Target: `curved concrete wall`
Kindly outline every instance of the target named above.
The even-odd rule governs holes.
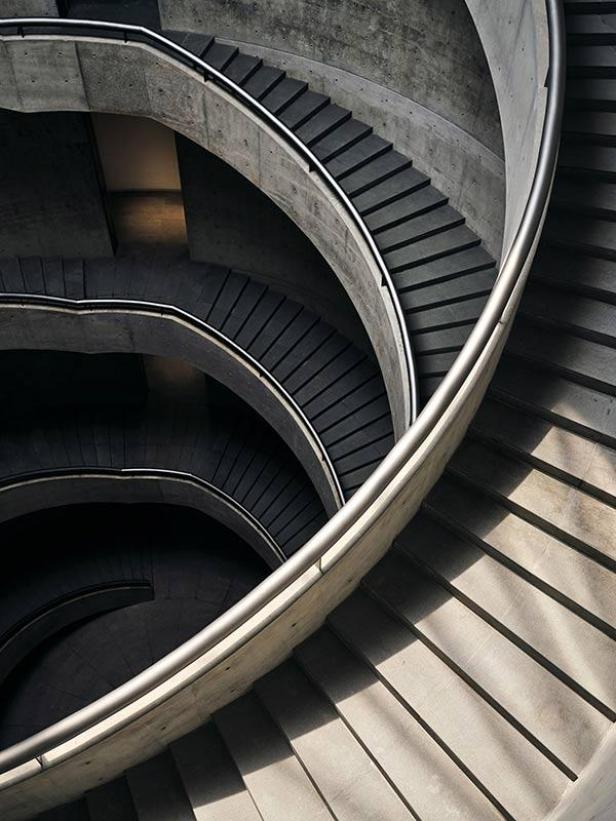
[[[0,489],[0,524],[21,516],[55,508],[78,504],[101,503],[114,504],[153,503],[184,507],[204,513],[239,536],[273,569],[281,563],[273,553],[271,545],[249,517],[204,486],[182,476],[170,476],[148,475],[146,470],[142,474],[92,475],[62,475],[46,478],[42,477],[24,481],[17,480],[12,484]]]
[[[308,236],[333,269],[352,300],[370,338],[385,381],[396,434],[401,435],[410,419],[410,389],[401,334],[390,295],[382,285],[380,272],[357,228],[326,186],[282,140],[226,92],[146,45],[77,38],[35,36],[26,38],[5,38],[0,45],[0,106],[21,111],[83,110],[148,116],[181,133],[227,162],[268,195]]]
[[[148,313],[138,309],[97,309],[94,302],[79,311],[71,311],[65,307],[0,304],[0,350],[22,349],[67,351],[91,354],[112,353],[136,353],[168,357],[170,353],[219,381],[244,400],[263,417],[287,444],[304,468],[329,515],[333,515],[340,506],[340,499],[332,476],[323,460],[316,433],[306,426],[294,407],[285,402],[282,392],[276,392],[276,382],[267,383],[249,363],[214,336],[190,326],[189,322],[161,313]]]
[[[159,0],[163,28],[208,32],[227,42],[237,43],[294,76],[308,81],[313,89],[327,93],[411,157],[420,170],[430,175],[435,185],[447,195],[496,257],[500,251],[504,210],[504,173],[498,109],[488,66],[470,16],[463,0],[341,0],[273,0],[268,3],[253,3],[246,0]]]
[[[466,0],[483,45],[493,79],[501,117],[506,168],[507,191],[506,198],[506,215],[503,246],[503,258],[511,245],[532,185],[544,122],[547,93],[546,81],[549,64],[549,35],[545,0]]]

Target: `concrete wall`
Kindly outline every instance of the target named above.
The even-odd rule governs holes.
[[[481,44],[463,0],[366,0],[274,0],[268,3],[253,3],[246,0],[159,0],[163,28],[206,31],[225,41],[235,42],[323,92],[373,126],[376,132],[393,141],[398,149],[413,157],[417,168],[431,175],[434,183],[467,218],[470,226],[480,234],[493,254],[500,253],[504,210],[504,174],[499,118],[494,89]]]
[[[39,17],[48,16],[58,16],[58,2],[55,0],[0,0],[0,18],[35,16]]]
[[[177,144],[190,254],[193,259],[216,263],[250,272],[251,276],[308,307],[365,349],[370,346],[362,326],[340,283],[315,247],[286,215],[262,192],[226,163],[186,138],[177,135]]]
[[[105,183],[106,190],[110,192],[127,191],[179,191],[181,187],[173,132],[150,119],[106,114],[93,114],[91,118]]]
[[[483,45],[493,78],[501,117],[506,164],[507,198],[504,252],[509,248],[526,203],[531,186],[542,134],[546,100],[545,85],[549,61],[549,35],[545,0],[466,0]]]
[[[39,38],[5,38],[0,45],[0,105],[18,110],[88,110],[150,117],[181,133],[227,162],[274,201],[314,244],[332,268],[353,303],[367,331],[384,378],[396,433],[400,435],[410,419],[410,387],[404,358],[401,332],[390,293],[382,285],[380,272],[361,234],[326,186],[316,175],[310,173],[307,164],[281,139],[220,88],[145,45],[107,42],[91,39],[85,42],[67,37]]]
[[[26,115],[0,109],[0,255],[31,255],[104,256],[112,254],[112,243],[93,151],[85,116],[77,113],[47,113]]]

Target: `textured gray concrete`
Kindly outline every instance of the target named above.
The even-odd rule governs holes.
[[[616,730],[612,728],[605,738],[603,743],[588,766],[577,781],[572,784],[564,794],[560,803],[546,821],[613,821],[616,815]]]
[[[57,0],[0,0],[0,17],[17,17],[34,16],[38,17],[49,16],[58,16],[58,5]]]
[[[546,92],[545,85],[549,55],[549,44],[545,0],[465,0],[482,42],[493,79],[501,117],[506,166],[507,194],[507,212],[504,236],[503,255],[509,248],[528,196],[537,159],[545,112]]]
[[[358,119],[372,126],[377,134],[394,143],[396,149],[412,158],[415,167],[430,176],[433,183],[465,217],[469,225],[484,241],[489,251],[496,257],[500,256],[504,217],[505,191],[504,165],[500,151],[494,151],[464,128],[416,101],[371,79],[307,57],[258,44],[218,38],[221,42],[236,43],[247,53],[259,56],[266,62],[288,72],[290,76],[305,80],[313,90],[330,96],[334,102],[351,110]]]
[[[63,38],[48,40],[33,38],[8,38],[0,50],[0,105],[21,110],[87,110],[148,116],[184,134],[225,161],[255,184],[294,221],[324,256],[352,300],[370,338],[384,377],[397,435],[403,431],[410,415],[410,393],[402,349],[402,338],[391,298],[381,282],[381,275],[357,229],[316,175],[308,174],[306,166],[284,143],[224,92],[146,46],[89,41],[81,42]]]
[[[268,3],[253,3],[246,0],[159,0],[162,28],[202,31],[221,37],[227,37],[295,54],[330,65],[371,80],[416,102],[453,122],[473,135],[493,151],[499,152],[501,146],[497,108],[487,65],[465,4],[459,0],[395,0],[385,3],[380,0],[311,0],[272,0]]]
[[[311,309],[365,348],[369,344],[358,317],[338,280],[314,246],[271,200],[226,163],[186,138],[177,135],[177,146],[190,254],[193,259],[211,262],[250,272],[252,277],[260,280]]]
[[[0,255],[24,254],[29,255],[107,256],[112,254],[112,245],[95,158],[85,116],[74,112],[43,113],[27,115],[0,109],[0,154],[2,161],[0,172]]]
[[[417,168],[431,175],[434,183],[466,217],[471,228],[484,239],[492,255],[500,255],[503,222],[504,176],[499,116],[492,82],[482,47],[463,0],[398,0],[394,2],[337,0],[279,0],[256,4],[241,0],[222,3],[210,0],[159,0],[163,28],[206,32],[244,46],[247,52],[255,54],[332,97],[414,159]]]

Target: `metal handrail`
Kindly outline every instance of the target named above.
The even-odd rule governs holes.
[[[318,175],[342,205],[367,246],[381,277],[381,285],[388,290],[402,344],[410,403],[408,425],[414,422],[418,412],[418,392],[414,358],[404,314],[390,273],[379,249],[367,226],[348,195],[322,162],[298,136],[264,106],[225,74],[163,35],[141,26],[103,21],[49,18],[7,18],[0,21],[0,31],[15,27],[17,36],[26,37],[30,28],[52,29],[54,33],[81,29],[82,36],[101,37],[101,32],[114,31],[121,34],[125,43],[134,42],[161,47],[179,61],[202,74],[205,81],[213,81],[237,99],[285,140],[305,161],[310,171]],[[139,35],[138,39],[130,36]]]
[[[282,565],[287,559],[281,546],[257,517],[233,497],[206,479],[186,471],[148,467],[132,468],[116,468],[86,465],[78,467],[52,468],[14,474],[0,480],[0,495],[15,488],[44,482],[71,479],[141,479],[173,481],[193,485],[210,494],[236,513],[247,522],[258,535],[278,565]]]
[[[514,239],[486,305],[470,336],[452,367],[413,425],[403,436],[376,470],[345,506],[332,517],[310,541],[283,565],[214,622],[160,661],[114,691],[47,729],[0,753],[0,772],[31,762],[33,766],[43,767],[41,754],[95,725],[99,721],[110,716],[172,677],[253,618],[304,573],[315,567],[322,573],[321,562],[326,553],[339,544],[344,545],[338,557],[351,550],[377,519],[397,501],[401,489],[396,480],[423,444],[427,443],[426,460],[439,443],[436,437],[427,442],[455,397],[464,394],[465,402],[482,377],[474,368],[497,332],[501,336],[507,332],[514,304],[541,231],[550,196],[558,154],[564,95],[564,64],[565,58],[563,13],[560,0],[546,0],[550,38],[550,53],[545,122],[532,186]],[[28,776],[15,769],[15,780]],[[244,640],[248,640],[257,628],[251,628]],[[270,620],[280,614],[273,609]],[[294,594],[297,600],[302,594],[301,590]]]
[[[246,350],[213,326],[188,311],[173,305],[137,299],[98,298],[88,299],[74,299],[46,295],[28,294],[16,292],[2,292],[0,296],[0,305],[9,305],[15,303],[22,305],[45,306],[60,306],[62,310],[76,313],[96,311],[117,312],[121,311],[130,312],[140,311],[162,317],[168,316],[185,322],[197,328],[201,333],[214,339],[222,346],[228,348],[236,357],[244,362],[258,374],[279,396],[281,403],[289,407],[294,415],[298,417],[322,463],[333,496],[338,508],[345,504],[344,492],[331,458],[314,426],[295,399],[271,373],[255,358]]]

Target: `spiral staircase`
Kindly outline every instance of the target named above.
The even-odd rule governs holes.
[[[418,163],[318,83],[296,78],[260,50],[203,32],[160,28],[149,3],[115,3],[101,20],[101,4],[64,4],[55,16],[0,19],[0,106],[18,111],[144,109],[139,95],[145,70],[149,115],[195,140],[264,190],[318,248],[345,289],[370,340],[350,339],[315,311],[248,271],[148,252],[103,258],[4,256],[0,261],[0,357],[13,349],[81,355],[165,356],[171,351],[236,397],[220,408],[206,398],[111,411],[89,408],[74,416],[34,410],[7,417],[0,447],[0,528],[40,515],[60,522],[77,503],[160,502],[201,510],[231,554],[203,566],[191,547],[165,560],[164,544],[198,531],[198,525],[163,526],[145,552],[136,534],[129,551],[103,531],[86,569],[40,570],[23,597],[6,581],[0,620],[0,660],[15,636],[32,633],[42,612],[61,619],[72,603],[108,614],[70,635],[82,651],[122,625],[123,606],[143,621],[183,560],[213,592],[195,618],[167,633],[162,616],[160,648],[122,674],[114,663],[86,679],[92,689],[45,710],[45,694],[29,725],[12,684],[12,729],[0,754],[0,815],[7,819],[155,821],[268,821],[320,819],[496,819],[582,821],[616,818],[616,415],[616,279],[615,275],[616,3],[606,0],[469,3],[499,103],[505,158],[506,206],[499,263],[464,217],[463,200],[441,193],[423,159]],[[234,559],[237,538],[256,551],[263,566]],[[83,604],[101,582],[111,587],[112,604]],[[42,665],[22,687],[51,680]],[[62,641],[48,657],[69,658]]]

